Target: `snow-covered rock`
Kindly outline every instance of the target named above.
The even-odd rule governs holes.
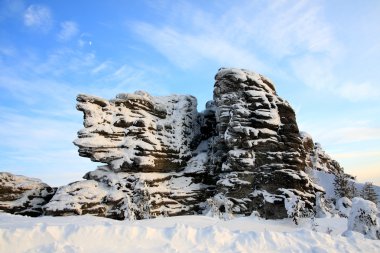
[[[40,216],[42,213],[42,206],[50,200],[56,190],[38,179],[31,178],[23,176],[15,175],[5,172],[0,172],[0,211],[8,212],[8,213],[25,215],[32,216]]]
[[[343,169],[338,162],[330,157],[323,149],[320,143],[314,143],[312,137],[308,133],[304,132],[300,132],[301,139],[306,152],[306,166],[311,169],[321,171],[332,174],[337,175],[343,173]]]
[[[195,97],[175,95],[162,97],[153,97],[145,92],[139,91],[132,94],[118,94],[116,98],[108,101],[94,96],[78,95],[77,100],[77,109],[84,113],[84,128],[78,132],[78,138],[73,143],[79,147],[79,154],[98,162],[106,163],[110,169],[116,172],[123,171],[132,172],[169,172],[184,167],[192,155],[191,150],[197,143],[200,132],[200,126],[198,122],[197,103]]]
[[[335,206],[338,213],[341,217],[348,217],[350,214],[352,207],[352,202],[349,198],[345,197],[341,197],[343,198],[339,198],[336,202],[336,204]]]
[[[379,223],[377,217],[378,210],[375,203],[371,202],[372,201],[365,200],[359,197],[355,197],[352,202],[352,206],[348,220],[348,227],[347,231],[355,231],[364,234],[365,237],[371,239],[380,239],[380,232]]]
[[[209,164],[210,170],[217,175],[217,192],[225,194],[234,203],[233,212],[247,215],[257,210],[264,218],[283,218],[289,214],[285,207],[286,200],[295,197],[303,207],[300,213],[306,214],[312,211],[315,200],[315,192],[322,190],[314,184],[305,172],[306,162],[306,152],[298,128],[294,111],[288,103],[277,95],[274,85],[269,79],[259,74],[250,71],[239,69],[220,69],[215,78],[214,98],[216,109],[216,134],[213,138],[214,147],[210,154],[211,160]]]
[[[53,198],[44,208],[47,215],[63,216],[88,214],[122,220],[123,219],[140,219],[161,216],[171,216],[187,214],[196,214],[201,202],[200,198],[208,195],[203,191],[207,190],[208,186],[196,181],[192,176],[183,172],[178,173],[174,172],[161,173],[153,172],[148,173],[144,172],[115,172],[105,166],[84,175],[86,180],[73,183],[59,188]]]
[[[84,176],[84,180],[60,187],[50,202],[42,208],[47,215],[74,215],[88,214],[119,219],[139,219],[161,215],[168,216],[206,213],[211,210],[210,203],[214,201],[213,211],[225,217],[232,215],[250,215],[254,213],[266,218],[284,218],[290,216],[307,216],[313,214],[316,201],[316,193],[325,191],[306,173],[307,167],[336,173],[341,170],[308,135],[299,132],[294,111],[287,101],[277,95],[273,82],[261,75],[248,70],[221,68],[216,75],[213,100],[208,102],[203,112],[197,112],[197,100],[189,95],[153,96],[140,90],[132,94],[123,93],[110,100],[83,94],[77,96],[77,109],[84,113],[84,128],[80,130],[74,143],[79,149],[79,155],[104,164],[94,171],[89,172]]]

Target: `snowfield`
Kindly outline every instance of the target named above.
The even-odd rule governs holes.
[[[140,252],[258,252],[311,252],[315,253],[326,252],[360,252],[373,253],[380,252],[380,240],[365,239],[363,235],[355,232],[346,233],[347,237],[340,236],[347,229],[347,219],[337,218],[312,219],[302,219],[297,227],[290,219],[278,220],[265,220],[255,217],[236,218],[228,221],[202,216],[182,216],[135,221],[120,221],[90,216],[52,217],[45,217],[33,218],[0,213],[0,253],[35,252],[63,252],[67,253],[82,252]]]

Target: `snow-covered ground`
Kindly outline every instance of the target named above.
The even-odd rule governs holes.
[[[348,233],[348,237],[340,236],[347,229],[347,220],[343,218],[337,218],[315,219],[314,223],[309,219],[301,219],[298,227],[290,219],[278,220],[265,220],[253,217],[236,218],[228,221],[202,216],[182,216],[135,221],[120,221],[90,216],[56,217],[45,217],[33,218],[0,213],[0,252],[40,252],[63,252],[67,253],[76,252],[161,252],[267,252],[362,252],[371,253],[380,252],[380,241],[365,239],[361,234],[353,232]]]

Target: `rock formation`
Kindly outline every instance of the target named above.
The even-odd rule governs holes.
[[[210,155],[212,171],[217,174],[217,192],[225,194],[234,204],[233,212],[248,215],[254,210],[259,212],[263,216],[267,218],[279,218],[286,217],[287,213],[284,203],[289,198],[295,197],[305,205],[305,211],[311,210],[315,200],[315,191],[321,190],[314,185],[305,172],[305,162],[306,154],[297,125],[294,111],[286,101],[277,96],[273,83],[267,78],[261,75],[244,70],[232,69],[221,69],[215,77],[214,98],[215,103],[216,129],[217,133],[213,140],[214,150]]]
[[[312,169],[322,171],[336,175],[344,173],[343,169],[338,162],[330,157],[322,148],[320,143],[314,143],[312,137],[308,134],[304,132],[301,132],[301,136],[304,147],[307,154],[306,159],[306,166]]]
[[[78,139],[73,142],[79,147],[79,155],[90,158],[94,161],[106,163],[95,171],[87,173],[85,177],[86,181],[78,182],[60,188],[52,200],[45,208],[46,213],[53,215],[82,214],[87,213],[119,219],[135,217],[142,218],[149,216],[190,214],[197,213],[199,206],[210,187],[203,183],[206,170],[202,168],[208,146],[203,142],[200,146],[200,125],[196,99],[191,96],[177,96],[153,97],[146,93],[140,91],[133,94],[118,94],[114,100],[107,101],[93,96],[79,95],[77,109],[84,113],[84,128],[78,134]]]
[[[53,198],[43,208],[45,215],[70,215],[89,214],[117,219],[139,219],[162,215],[204,214],[211,210],[249,216],[254,211],[266,218],[282,218],[297,215],[312,215],[316,194],[324,190],[314,183],[305,172],[306,168],[325,169],[337,172],[341,170],[340,166],[323,152],[308,135],[299,132],[294,112],[289,103],[278,96],[272,82],[264,76],[243,69],[220,69],[215,77],[214,95],[213,100],[208,102],[204,111],[198,114],[196,98],[186,95],[178,95],[155,97],[141,91],[130,94],[118,94],[115,99],[109,100],[87,95],[77,95],[77,109],[84,113],[84,128],[78,132],[78,138],[73,143],[79,147],[79,155],[104,164],[96,170],[86,174],[83,180],[59,188]]]
[[[55,189],[51,187],[37,179],[30,178],[23,176],[14,175],[10,173],[0,172],[0,210],[8,213],[26,215],[35,217],[36,216],[40,216],[42,213],[42,207],[51,199],[55,192]]]

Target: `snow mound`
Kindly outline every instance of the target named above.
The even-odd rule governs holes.
[[[348,221],[348,231],[356,231],[364,234],[366,238],[373,239],[380,239],[380,231],[379,224],[377,219],[377,215],[378,211],[375,203],[358,197],[355,197],[352,202],[352,206]]]
[[[348,237],[339,236],[346,219],[317,219],[317,232],[311,231],[309,219],[301,220],[300,226],[295,226],[290,219],[271,221],[248,217],[225,221],[213,218],[201,216],[183,216],[136,221],[118,221],[90,216],[74,217],[49,217],[31,218],[4,214],[0,214],[0,252],[37,252],[41,253],[60,252],[80,253],[85,252],[213,252],[337,252],[380,252],[380,241],[364,239],[362,235],[354,232]]]

